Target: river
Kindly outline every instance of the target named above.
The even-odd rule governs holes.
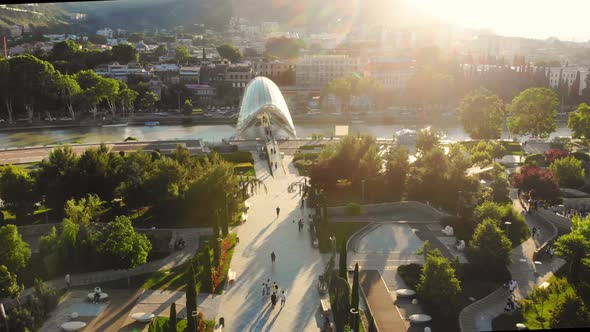
[[[84,127],[78,128],[34,130],[13,132],[0,132],[0,148],[36,146],[71,143],[75,142],[84,143],[119,142],[130,136],[134,137],[141,141],[157,140],[194,139],[201,139],[206,142],[219,142],[223,139],[232,138],[235,134],[235,127],[230,125],[197,125],[191,126],[172,125],[168,126],[147,127],[143,126],[113,127]],[[354,124],[349,127],[350,133],[359,133],[370,134],[379,138],[391,138],[395,132],[404,128],[415,129],[426,127],[428,125],[380,125]],[[334,129],[334,125],[312,124],[296,125],[297,137],[311,137],[312,133],[322,134],[328,138]],[[469,137],[460,124],[432,127],[443,132],[448,140],[463,140]],[[564,123],[558,123],[557,131],[550,136],[570,136],[571,132]],[[509,138],[508,133],[504,132],[503,138]]]

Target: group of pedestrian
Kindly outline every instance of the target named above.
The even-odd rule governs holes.
[[[516,280],[512,279],[511,279],[506,283],[503,285],[507,288],[508,288],[511,297],[514,297],[514,292],[518,285]]]
[[[508,296],[506,305],[504,309],[505,312],[511,312],[515,310],[516,309],[516,305],[512,298],[513,297],[509,297]]]
[[[274,281],[271,286],[271,282],[268,278],[266,282],[261,285],[263,286],[262,295],[263,297],[271,295],[270,296],[271,304],[273,308],[275,307],[278,301],[280,295],[281,307],[285,306],[286,298],[285,292],[283,289],[279,296],[279,293],[278,295],[279,289],[279,285]]]

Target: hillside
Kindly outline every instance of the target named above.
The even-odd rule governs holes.
[[[57,25],[66,23],[66,16],[67,12],[62,8],[60,4],[43,4],[39,5],[33,4],[27,5],[0,5],[0,30],[16,24],[26,26],[32,25],[42,27]]]

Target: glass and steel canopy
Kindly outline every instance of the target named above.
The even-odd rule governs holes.
[[[289,110],[280,90],[274,82],[265,77],[256,77],[249,82],[245,89],[244,95],[241,102],[237,125],[237,134],[240,135],[247,129],[252,126],[257,124],[262,116],[266,117],[270,120],[270,124],[276,126],[284,131],[291,136],[295,137],[296,133]]]

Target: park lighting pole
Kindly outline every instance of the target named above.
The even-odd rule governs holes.
[[[507,237],[510,238],[509,236],[510,226],[513,223],[509,222],[506,222],[504,223],[505,227],[505,232]]]
[[[336,237],[333,235],[329,237],[330,241],[331,241],[332,253],[332,257],[335,257],[336,245]]]
[[[462,201],[462,191],[458,191],[457,209],[457,216],[460,217],[461,213],[460,213]]]
[[[352,327],[351,332],[355,332],[354,328],[356,325],[356,321],[358,318],[359,311],[355,308],[351,308],[350,311],[352,318]],[[357,330],[356,332],[358,332]]]
[[[195,329],[198,330],[197,322],[198,312],[196,311],[192,311],[191,315],[193,318],[195,322]],[[192,330],[191,332],[193,332]]]
[[[223,239],[221,238],[217,238],[217,254],[217,265],[218,267],[220,263],[221,251],[222,243]]]
[[[362,200],[364,203],[365,191],[365,180],[363,180],[365,179],[361,180],[362,190]]]

